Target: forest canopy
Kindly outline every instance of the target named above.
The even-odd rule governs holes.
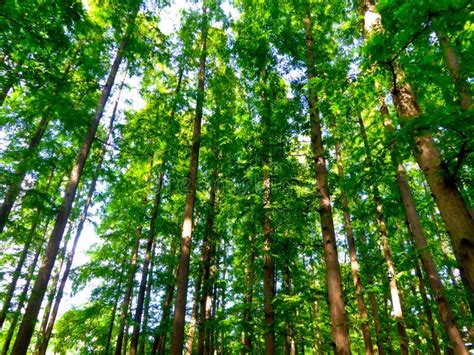
[[[5,0],[0,2],[0,342],[1,354],[289,354],[467,354],[474,349],[474,121],[472,101],[474,74],[474,6],[469,0],[194,0]]]

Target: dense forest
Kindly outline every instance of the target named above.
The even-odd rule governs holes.
[[[191,1],[134,0],[2,0],[0,10],[0,354],[333,354],[467,354],[474,349],[474,122],[472,100],[474,73],[474,4],[468,0],[213,0]]]

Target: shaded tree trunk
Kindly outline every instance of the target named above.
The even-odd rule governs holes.
[[[389,287],[391,296],[393,312],[395,317],[400,345],[400,350],[402,354],[408,354],[408,339],[405,326],[400,295],[396,279],[396,275],[394,263],[388,237],[382,202],[377,185],[371,187],[374,201],[376,205],[376,214],[378,222],[378,226],[383,253],[387,267],[389,282]],[[358,120],[364,145],[366,151],[367,161],[370,171],[375,171],[367,136],[362,118],[359,113]]]
[[[136,234],[136,241],[131,254],[130,269],[127,282],[127,286],[123,300],[121,306],[120,324],[116,342],[115,350],[114,355],[120,355],[124,339],[125,325],[127,321],[127,317],[129,313],[129,309],[133,291],[134,285],[135,275],[137,271],[137,257],[139,246],[140,239],[141,235],[141,227],[138,227]]]
[[[332,334],[334,345],[334,350],[336,354],[350,354],[350,349],[347,319],[345,314],[340,267],[337,254],[337,250],[329,187],[322,138],[320,117],[317,108],[317,96],[314,87],[310,85],[308,96],[310,116],[312,150],[314,162],[316,169],[316,187],[319,200],[319,210],[323,240],[323,245],[326,268],[326,276],[328,287],[328,298],[330,309],[330,314],[332,329]],[[316,78],[315,67],[314,42],[312,32],[312,26],[310,12],[304,18],[304,25],[306,33],[306,53],[307,77],[309,84]]]
[[[214,245],[214,224],[216,197],[217,192],[218,174],[217,167],[214,167],[211,178],[210,189],[208,204],[208,211],[206,220],[205,237],[202,248],[203,262],[203,273],[202,287],[200,301],[200,308],[198,334],[198,346],[197,351],[198,355],[209,354],[209,339],[208,322],[210,318],[210,313],[212,301],[212,281],[211,268]],[[215,152],[215,156],[218,157],[218,152]]]
[[[360,275],[360,269],[356,249],[354,234],[352,228],[347,195],[343,185],[344,172],[342,160],[341,147],[338,138],[336,138],[335,147],[338,172],[339,178],[341,182],[340,188],[341,190],[342,208],[344,221],[344,225],[349,248],[349,252],[351,269],[359,313],[359,315],[362,320],[361,326],[366,354],[373,354],[374,352],[370,331],[369,320],[366,304],[364,300],[364,293]]]
[[[188,178],[188,182],[184,214],[184,219],[182,227],[181,244],[178,268],[177,281],[177,288],[171,342],[171,355],[181,355],[183,350],[184,340],[184,330],[187,292],[189,276],[189,269],[191,248],[194,208],[196,196],[196,188],[198,175],[199,155],[201,136],[201,127],[205,94],[205,81],[206,61],[207,53],[206,48],[208,28],[207,17],[207,9],[204,1],[202,16],[201,46],[200,63],[198,77],[198,82],[196,108],[194,123]]]
[[[244,348],[242,352],[243,354],[248,353],[252,353],[253,349],[252,344],[253,330],[252,321],[253,317],[252,313],[253,307],[253,294],[254,276],[255,266],[254,268],[255,260],[255,237],[253,229],[250,235],[250,248],[251,248],[248,262],[247,273],[248,277],[247,282],[247,288],[246,292],[244,296],[244,308],[243,319],[244,327],[243,325],[244,333]]]
[[[104,354],[107,355],[109,354],[111,342],[113,331],[115,320],[116,313],[120,294],[119,290],[120,292],[122,285],[122,280],[121,280],[117,288],[115,293],[116,293],[112,310],[111,315],[109,326]]]
[[[201,289],[202,281],[202,269],[199,267],[198,272],[196,279],[195,288],[194,301],[191,315],[190,324],[187,343],[186,350],[186,355],[192,355],[193,351],[195,331],[199,307],[199,297]]]
[[[95,116],[91,122],[72,169],[65,191],[62,203],[58,211],[55,224],[46,249],[46,253],[34,284],[32,293],[30,298],[17,336],[12,354],[17,355],[21,355],[26,354],[34,329],[36,321],[58,251],[71,210],[84,167],[94,139],[100,120],[102,116],[124,54],[127,43],[133,28],[133,24],[139,8],[138,1],[131,16],[123,39],[121,42],[105,85],[103,89],[95,112]]]

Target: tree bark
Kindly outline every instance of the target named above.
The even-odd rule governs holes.
[[[196,108],[196,112],[194,120],[194,125],[188,177],[188,182],[184,214],[184,219],[182,227],[181,244],[178,268],[177,281],[177,288],[171,342],[171,355],[181,355],[183,350],[184,340],[184,330],[187,293],[189,275],[189,269],[191,248],[194,208],[196,196],[196,188],[198,175],[199,155],[201,136],[201,124],[202,120],[205,95],[205,82],[206,60],[207,54],[206,47],[208,30],[207,9],[204,1],[202,16],[201,47],[200,64],[198,76],[198,82]]]
[[[244,333],[244,348],[242,352],[243,354],[248,353],[252,353],[253,349],[252,344],[253,330],[252,321],[253,317],[252,313],[253,305],[253,293],[254,277],[255,251],[255,237],[253,229],[250,235],[250,249],[251,247],[248,263],[248,272],[246,273],[248,276],[247,285],[247,289],[244,298],[244,310],[243,319],[244,327],[243,325]]]
[[[205,237],[202,248],[203,260],[203,275],[202,288],[200,300],[200,308],[198,334],[198,346],[197,351],[198,355],[209,354],[208,322],[210,318],[210,313],[212,301],[212,281],[211,268],[214,245],[214,224],[216,197],[217,192],[218,174],[217,167],[214,167],[211,178],[210,189],[208,204],[208,212],[206,220]],[[218,157],[218,152],[215,152],[215,156]]]
[[[21,355],[26,354],[34,329],[36,321],[51,273],[71,210],[84,167],[94,139],[100,120],[102,116],[124,54],[127,43],[133,28],[134,21],[139,9],[139,2],[137,2],[136,7],[131,14],[124,37],[121,42],[105,85],[103,89],[95,112],[95,116],[91,122],[72,169],[65,191],[62,203],[57,215],[55,224],[46,249],[46,254],[39,269],[38,276],[34,284],[32,293],[30,298],[17,336],[12,354],[15,355]]]
[[[443,52],[446,64],[449,70],[451,76],[454,82],[455,88],[459,98],[461,107],[462,110],[466,111],[470,109],[472,105],[472,96],[470,92],[469,84],[466,79],[461,73],[460,63],[456,54],[453,48],[450,44],[447,34],[442,31],[438,30],[436,32],[440,45]]]
[[[405,216],[407,221],[410,236],[412,237],[414,246],[417,253],[422,262],[423,268],[428,277],[428,281],[433,292],[434,292],[436,301],[443,325],[448,335],[451,344],[456,354],[467,354],[467,350],[455,320],[454,315],[445,294],[444,287],[428,245],[420,219],[410,189],[408,179],[405,173],[403,166],[398,159],[394,142],[392,142],[391,147],[393,164],[396,168],[396,179],[404,207]],[[393,132],[393,127],[389,117],[387,108],[382,103],[381,110],[384,121],[384,125],[388,133]]]
[[[396,275],[394,263],[388,237],[382,202],[377,185],[373,185],[372,188],[372,196],[376,205],[376,214],[378,222],[378,226],[382,248],[388,272],[389,285],[392,303],[393,311],[395,317],[400,345],[400,350],[402,354],[408,355],[408,339],[405,326],[400,295],[396,279]],[[372,160],[371,153],[364,124],[362,118],[359,113],[358,120],[364,145],[366,151],[367,161],[370,171],[374,171],[374,165]]]
[[[369,319],[366,305],[364,299],[364,293],[360,275],[360,269],[356,249],[354,234],[352,229],[348,198],[343,184],[344,174],[340,142],[336,137],[335,148],[338,172],[339,178],[341,182],[340,187],[341,191],[342,207],[344,221],[344,225],[349,248],[350,262],[352,275],[360,318],[363,320],[361,325],[365,349],[366,354],[373,354],[374,352],[370,331]]]
[[[156,232],[156,225],[161,199],[161,192],[163,184],[164,172],[161,172],[159,176],[158,182],[156,189],[152,212],[151,212],[149,232],[146,248],[146,254],[143,262],[141,283],[140,283],[134,320],[134,324],[131,342],[130,355],[134,355],[137,353],[140,333],[140,328],[147,285],[147,280],[152,254],[152,250],[155,242]]]
[[[199,297],[201,289],[202,281],[202,269],[199,267],[196,279],[194,298],[194,301],[191,315],[190,324],[187,342],[186,349],[185,353],[188,355],[192,355],[193,351],[194,342],[197,318],[198,314],[199,306]]]
[[[314,162],[316,169],[316,187],[319,200],[319,210],[323,240],[323,245],[326,268],[326,275],[328,286],[328,296],[332,329],[332,334],[334,345],[334,352],[337,354],[350,354],[350,349],[347,318],[345,314],[340,267],[337,254],[337,250],[329,187],[322,138],[320,117],[317,108],[317,96],[314,88],[311,84],[312,80],[316,77],[315,70],[314,42],[312,32],[312,28],[310,12],[303,18],[306,34],[307,75],[308,83],[310,83],[308,99],[309,104],[311,131],[311,139]]]
[[[125,326],[129,312],[130,303],[132,296],[134,285],[135,275],[137,271],[137,256],[140,242],[141,232],[141,227],[138,227],[136,233],[136,241],[131,254],[130,269],[128,277],[127,286],[125,293],[124,298],[121,305],[121,312],[119,329],[117,337],[114,355],[121,355],[122,347],[124,342],[124,338]]]
[[[43,243],[41,243],[36,253],[30,266],[27,278],[21,294],[18,301],[17,307],[12,318],[9,329],[4,341],[2,352],[2,355],[7,355],[14,333],[17,324],[21,314],[22,309],[26,300],[27,295],[34,273],[36,267],[43,248]],[[45,233],[46,235],[47,227],[46,226]]]
[[[116,293],[112,310],[111,314],[111,318],[109,326],[109,331],[108,329],[106,344],[104,354],[107,355],[109,354],[112,336],[115,320],[116,313],[118,305],[119,298],[122,284],[122,280],[120,280],[119,284],[115,292]],[[125,265],[125,260],[124,263]]]

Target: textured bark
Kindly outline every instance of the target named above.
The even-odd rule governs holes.
[[[209,354],[209,337],[208,322],[210,318],[210,313],[212,301],[212,283],[213,279],[211,271],[212,258],[214,246],[214,224],[216,197],[217,192],[218,174],[217,167],[215,167],[212,172],[208,205],[208,211],[206,219],[205,238],[202,248],[203,262],[203,270],[202,289],[200,299],[200,308],[198,334],[198,344],[197,351],[198,355]],[[217,151],[215,155],[219,156]]]
[[[459,98],[460,102],[461,108],[466,111],[470,109],[472,105],[472,96],[470,92],[469,84],[466,79],[462,74],[459,61],[454,49],[450,44],[447,34],[442,31],[436,31],[437,36],[442,50],[444,55],[445,61],[448,68],[451,76],[454,82],[455,88]]]
[[[55,224],[46,249],[46,254],[43,260],[36,279],[16,340],[12,354],[17,355],[21,355],[26,354],[34,329],[36,321],[48,283],[54,263],[56,259],[65,228],[70,214],[81,176],[102,116],[124,54],[127,43],[133,28],[133,24],[139,8],[138,2],[130,18],[124,37],[121,42],[105,85],[103,89],[95,111],[95,115],[91,121],[88,129],[70,174],[61,205],[58,211]]]
[[[136,241],[131,253],[130,269],[128,274],[127,287],[125,293],[124,298],[121,305],[121,311],[119,328],[116,343],[114,354],[116,355],[120,355],[124,340],[125,327],[126,323],[133,291],[135,276],[137,269],[137,256],[139,247],[139,243],[141,235],[141,227],[138,227],[136,233]]]
[[[206,47],[208,30],[207,15],[207,9],[204,1],[203,5],[202,22],[200,63],[198,77],[198,82],[196,108],[194,123],[188,178],[188,182],[184,214],[184,219],[182,227],[181,244],[178,268],[177,281],[177,288],[171,342],[171,355],[181,355],[183,350],[184,340],[184,330],[187,292],[189,276],[189,269],[191,248],[194,208],[196,196],[196,188],[198,175],[199,155],[201,136],[201,127],[205,94],[205,82],[206,60],[207,54]]]
[[[393,312],[395,317],[400,346],[400,350],[402,354],[408,354],[408,339],[405,326],[400,295],[396,279],[395,267],[389,242],[388,237],[382,202],[378,188],[375,184],[372,188],[372,196],[376,205],[376,213],[381,244],[387,268],[389,281],[389,287],[391,296]],[[370,149],[364,124],[360,114],[358,120],[364,145],[366,151],[367,161],[370,171],[375,172]]]
[[[339,178],[341,182],[340,188],[341,190],[342,208],[344,221],[344,225],[349,248],[349,252],[352,276],[353,280],[359,313],[359,317],[363,320],[361,325],[365,349],[366,354],[372,354],[374,353],[370,330],[369,319],[367,309],[364,298],[364,293],[360,275],[360,269],[356,249],[354,234],[352,228],[347,195],[343,185],[344,172],[342,160],[341,148],[339,140],[336,137],[336,142],[335,146],[337,165]]]
[[[440,153],[431,135],[427,134],[422,136],[414,137],[415,145],[413,152],[419,166],[424,174],[445,224],[451,239],[454,253],[459,263],[462,276],[465,277],[470,299],[474,296],[474,221],[452,177],[444,164]],[[416,98],[409,84],[405,82],[392,90],[392,94],[399,118],[403,124],[415,119],[421,114]]]
[[[202,282],[202,269],[199,269],[196,279],[193,306],[191,316],[187,342],[186,349],[185,353],[188,355],[192,355],[194,343],[196,326],[197,319],[199,307],[199,298]]]
[[[316,183],[317,194],[319,201],[319,210],[323,240],[323,245],[326,268],[326,276],[328,287],[328,298],[330,309],[330,316],[332,328],[332,334],[334,345],[334,352],[337,354],[350,354],[350,349],[347,319],[345,314],[340,267],[338,259],[333,218],[326,166],[326,162],[324,156],[324,148],[322,140],[321,123],[317,106],[317,97],[313,86],[310,86],[308,98],[309,104],[311,132],[311,138],[313,157],[316,170]],[[316,77],[315,68],[314,42],[313,40],[311,18],[309,14],[304,17],[304,23],[306,34],[307,56],[307,77],[309,84]]]

